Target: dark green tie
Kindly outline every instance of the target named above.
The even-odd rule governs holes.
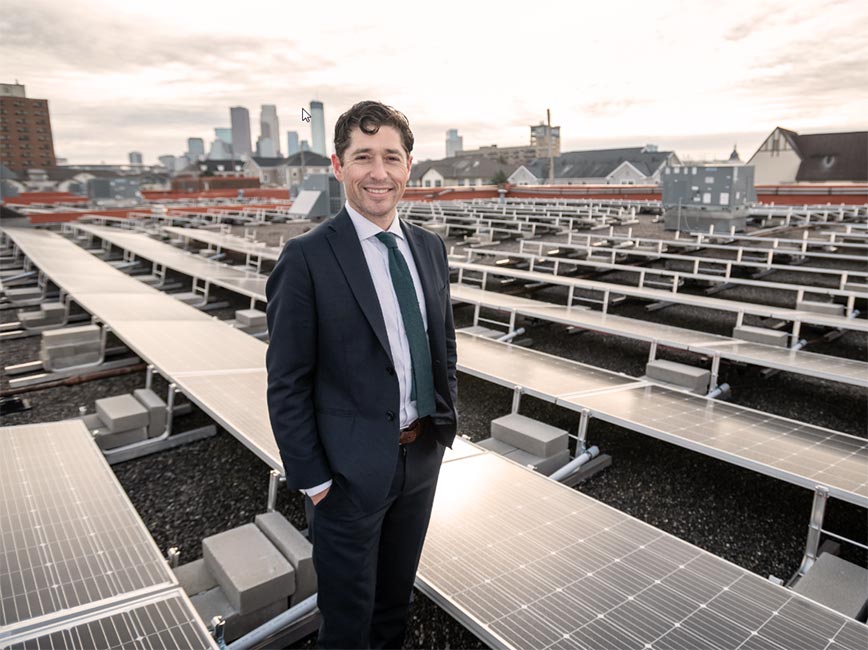
[[[404,257],[400,251],[394,233],[382,232],[375,235],[388,249],[390,275],[399,305],[411,354],[413,381],[410,398],[416,400],[419,419],[432,414],[436,411],[434,394],[433,375],[429,345],[412,277]]]

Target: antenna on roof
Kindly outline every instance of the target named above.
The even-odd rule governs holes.
[[[552,130],[550,114],[550,109],[547,109],[547,134],[548,144],[549,166],[549,184],[554,185],[554,161],[552,143]]]

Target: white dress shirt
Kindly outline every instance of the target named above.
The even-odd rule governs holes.
[[[358,236],[374,286],[385,324],[394,368],[399,384],[400,406],[400,428],[406,427],[416,419],[418,414],[416,402],[410,398],[413,378],[410,348],[389,268],[388,248],[375,237],[382,229],[356,211],[347,202],[345,206]],[[427,333],[427,314],[421,282],[411,250],[396,215],[387,231],[395,235],[399,250],[407,263],[413,282],[423,321]],[[309,496],[314,496],[332,485],[330,480],[322,484],[302,491]]]

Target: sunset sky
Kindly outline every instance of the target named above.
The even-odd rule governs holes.
[[[150,0],[136,4],[111,0],[0,0],[0,82],[25,84],[28,97],[49,99],[56,154],[74,163],[126,163],[128,151],[143,151],[146,163],[155,163],[158,155],[184,153],[187,137],[203,137],[208,149],[216,127],[229,127],[229,106],[242,105],[250,110],[253,141],[258,136],[260,105],[277,104],[283,152],[288,129],[310,141],[309,126],[301,121],[301,108],[314,98],[324,102],[328,143],[338,114],[360,99],[377,98],[407,113],[416,136],[415,159],[443,158],[445,130],[457,127],[467,149],[495,143],[503,147],[528,143],[530,125],[544,120],[547,107],[561,130],[563,150],[656,144],[685,158],[726,158],[735,142],[746,160],[776,125],[803,133],[868,129],[868,3],[861,0],[821,1],[641,2],[384,2],[380,3]]]

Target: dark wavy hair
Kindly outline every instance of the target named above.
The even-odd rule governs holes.
[[[368,135],[376,134],[381,126],[391,126],[398,130],[401,136],[403,147],[409,158],[413,148],[414,138],[407,117],[400,111],[376,101],[366,100],[355,104],[347,111],[340,116],[335,125],[334,144],[338,158],[343,164],[343,154],[350,145],[351,131],[356,127]]]

